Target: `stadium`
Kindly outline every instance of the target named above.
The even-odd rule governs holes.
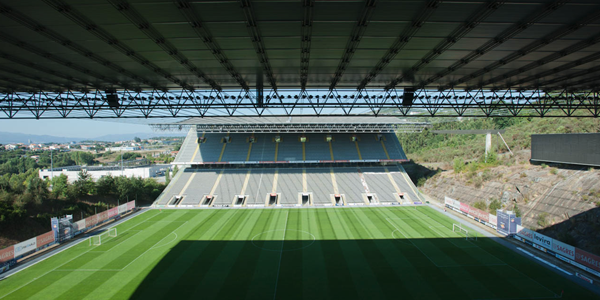
[[[317,1],[250,0],[234,1],[76,1],[48,0],[0,3],[0,107],[4,119],[145,119],[158,131],[180,131],[186,135],[173,164],[179,171],[150,206],[139,206],[134,200],[77,221],[64,217],[51,218],[52,231],[0,250],[0,299],[459,299],[500,300],[533,299],[600,299],[598,256],[521,226],[521,218],[509,210],[484,211],[453,199],[431,199],[417,187],[405,168],[409,160],[397,135],[404,132],[419,133],[432,124],[411,118],[576,117],[597,118],[600,113],[597,71],[600,7],[596,1]],[[577,151],[595,152],[589,147]]]

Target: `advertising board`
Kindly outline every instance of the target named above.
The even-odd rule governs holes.
[[[533,242],[534,236],[534,232],[531,230],[522,226],[518,225],[517,228],[517,235],[526,240]]]
[[[453,199],[453,201],[454,205],[453,205],[456,209],[460,209],[461,202]]]
[[[29,252],[33,251],[37,248],[36,246],[37,240],[35,237],[14,245],[14,256],[17,257],[25,254]]]
[[[492,214],[488,214],[489,221],[488,222],[495,225],[497,224],[497,216]]]
[[[118,207],[114,207],[116,208],[109,209],[107,212],[108,214],[108,218],[111,218],[117,215],[118,215],[119,211],[118,212]]]
[[[548,249],[552,249],[552,243],[553,239],[541,234],[537,233],[538,232],[533,232],[533,242],[538,245],[542,246]]]
[[[497,231],[502,234],[507,235],[509,234],[509,215],[503,211],[499,210],[497,210],[497,215],[496,213],[497,219]]]
[[[451,198],[445,197],[445,201],[444,199],[445,205],[453,206],[453,200]]]
[[[469,212],[469,206],[467,204],[461,203],[460,204],[460,211],[461,211],[468,214]]]
[[[123,204],[123,205],[118,206],[118,213],[121,214],[125,213],[127,210],[127,204]]]
[[[14,250],[14,246],[10,246],[6,248],[0,250],[0,263],[3,263],[11,260],[14,259],[15,255]]]
[[[131,201],[126,203],[127,207],[128,212],[129,210],[133,210],[135,207],[135,201]]]
[[[51,231],[44,234],[40,235],[36,237],[36,247],[39,248],[54,242],[54,233]]]
[[[97,219],[98,223],[105,221],[108,219],[108,212],[106,211],[104,211],[97,214]]]
[[[469,207],[469,214],[476,218],[477,218],[480,220],[487,222],[489,221],[489,213],[483,211],[472,207]]]
[[[570,259],[575,260],[575,247],[572,246],[561,242],[557,240],[553,240],[552,246],[552,250],[556,253]]]
[[[600,271],[600,257],[585,251],[578,248],[576,248],[575,251],[575,261],[585,266],[597,271]]]

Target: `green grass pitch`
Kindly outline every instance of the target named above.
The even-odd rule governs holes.
[[[117,226],[118,236],[113,238],[104,235],[100,246],[91,246],[85,241],[0,282],[0,299],[124,299],[128,298],[147,299],[385,299],[542,299],[559,297],[564,289],[563,299],[593,299],[596,295],[557,275],[487,238],[468,240],[452,231],[453,220],[427,207],[367,207],[361,208],[165,210],[151,210]]]

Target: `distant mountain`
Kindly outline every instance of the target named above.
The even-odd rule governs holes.
[[[103,141],[112,142],[116,141],[131,140],[137,137],[144,139],[161,136],[164,137],[184,137],[188,132],[181,132],[170,132],[142,133],[120,134],[110,134],[97,137],[82,138],[78,137],[60,137],[48,135],[39,135],[4,132],[0,132],[0,144],[17,143],[61,143],[78,142],[86,140]]]

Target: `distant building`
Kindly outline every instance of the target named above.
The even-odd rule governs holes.
[[[101,178],[109,175],[114,177],[123,176],[133,178],[133,177],[146,178],[151,178],[161,176],[160,174],[164,174],[164,171],[170,168],[170,165],[145,165],[147,166],[131,167],[122,169],[118,166],[103,167],[101,166],[75,166],[65,167],[50,169],[43,169],[39,170],[39,177],[42,179],[51,179],[52,176],[56,177],[62,174],[66,175],[69,183],[75,182],[78,178],[79,172],[84,169],[90,174],[93,181],[96,181]]]
[[[125,151],[134,151],[141,150],[141,148],[140,147],[126,146],[122,146],[120,147],[109,147],[105,149],[108,151],[114,152]]]

